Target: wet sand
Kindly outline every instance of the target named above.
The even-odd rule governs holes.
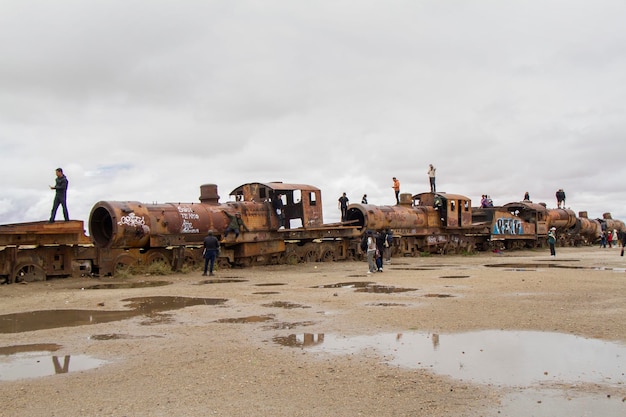
[[[591,408],[598,416],[626,415],[626,356],[596,358],[585,343],[599,343],[599,352],[608,347],[621,354],[626,346],[626,257],[619,257],[619,249],[581,248],[557,248],[557,258],[550,258],[547,250],[461,256],[434,256],[418,258],[394,258],[383,273],[367,274],[367,262],[319,263],[222,270],[210,281],[199,272],[166,276],[136,276],[127,280],[83,278],[58,279],[45,282],[0,286],[0,312],[4,333],[0,333],[0,386],[5,394],[0,416],[457,416],[572,416]],[[27,350],[40,348],[40,362],[49,362],[47,375],[6,381],[7,367]],[[527,381],[499,379],[499,370],[507,361],[521,364],[518,374],[536,362],[546,369]],[[542,357],[557,350],[574,363],[592,358],[582,375],[562,375],[556,359]],[[497,349],[501,357],[494,370],[484,356]],[[518,350],[535,339],[533,355],[525,356]],[[29,322],[25,315],[6,315],[45,311]],[[619,374],[604,375],[609,364],[614,363]],[[205,299],[187,307],[185,298]],[[501,336],[522,336],[503,343]],[[450,371],[439,367],[449,360]],[[167,281],[169,285],[157,285],[153,281]],[[431,363],[433,353],[441,355]]]

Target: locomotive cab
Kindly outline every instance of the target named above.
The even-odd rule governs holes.
[[[285,229],[302,228],[312,228],[321,226],[323,222],[321,192],[318,188],[309,185],[299,184],[290,184],[279,182],[270,182],[268,183],[250,183],[242,185],[232,191],[230,195],[235,197],[236,201],[262,202],[270,204],[271,222],[278,230],[282,225]]]
[[[472,217],[471,200],[465,196],[454,194],[427,192],[413,195],[413,206],[419,206],[434,207],[438,212],[442,223],[445,227],[452,228],[462,228],[469,227],[472,222]]]

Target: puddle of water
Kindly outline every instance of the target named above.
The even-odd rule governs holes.
[[[280,292],[272,291],[264,291],[260,292],[254,292],[251,294],[262,295],[267,295],[280,294]]]
[[[62,346],[52,343],[47,344],[36,344],[16,345],[10,346],[0,347],[0,355],[11,355],[19,353],[38,351],[46,351],[53,352],[59,350]]]
[[[568,265],[564,265],[553,263],[504,263],[500,264],[486,264],[485,267],[507,268],[518,271],[525,270],[531,270],[539,268],[551,268],[574,269],[584,270],[607,271],[623,272],[626,271],[626,268],[600,267],[574,266]]]
[[[402,270],[419,271],[434,270],[437,268],[429,267],[405,267],[401,268],[395,267],[391,267],[388,269],[397,270]]]
[[[10,381],[28,378],[34,378],[51,375],[79,371],[96,368],[108,362],[85,355],[78,355],[52,356],[48,354],[44,354],[40,352],[33,352],[20,353],[3,358],[0,356],[0,381]]]
[[[227,299],[196,298],[163,296],[161,297],[145,297],[125,299],[131,310],[114,311],[92,310],[47,310],[19,313],[14,313],[0,316],[0,333],[18,333],[30,331],[104,323],[123,320],[142,315],[154,315],[160,312],[179,309],[197,305],[212,305],[223,304]]]
[[[227,283],[231,283],[246,282],[249,280],[241,279],[208,279],[210,280],[205,280],[193,285],[205,285],[210,284]]]
[[[447,298],[454,297],[453,295],[449,294],[442,294],[428,293],[430,294],[425,294],[424,297],[435,298]]]
[[[379,303],[375,303],[367,304],[372,306],[389,307],[402,307],[406,306],[406,304],[394,303],[386,303],[383,302]]]
[[[274,315],[268,315],[264,316],[252,316],[236,318],[229,318],[216,320],[213,322],[220,323],[257,323],[261,322],[270,321],[274,319]]]
[[[256,284],[256,286],[278,286],[287,285],[284,283],[262,283],[260,284]]]
[[[264,326],[263,325],[263,330],[277,330],[292,329],[298,327],[303,327],[310,326],[315,324],[315,322],[309,321],[304,321],[302,322],[295,322],[291,323],[285,322],[273,323],[272,325]]]
[[[119,334],[113,333],[115,334],[98,334],[90,336],[89,340],[95,340],[102,341],[111,340],[134,339],[160,338],[163,338],[163,336],[157,335],[141,336],[137,336],[125,334]]]
[[[293,334],[286,336],[277,336],[272,339],[274,343],[278,344],[282,346],[291,347],[310,347],[318,345],[324,343],[325,337],[324,333],[320,334],[306,333],[302,335],[297,335]]]
[[[573,393],[554,390],[539,390],[529,389],[521,392],[504,396],[498,409],[491,416],[524,417],[590,417],[594,416],[611,417],[623,417],[626,413],[626,403],[624,398],[611,396]]]
[[[351,354],[366,348],[377,348],[384,357],[392,357],[390,364],[408,368],[424,368],[434,372],[474,383],[516,386],[527,386],[539,383],[597,383],[623,386],[626,380],[626,345],[556,333],[525,331],[480,331],[476,332],[453,334],[428,334],[424,333],[382,334],[367,336],[345,337],[328,334],[323,338],[324,343],[318,345],[317,350],[337,354]],[[291,335],[296,338],[305,336]]]
[[[373,282],[369,281],[356,281],[354,282],[345,282],[333,284],[320,285],[312,287],[310,288],[363,288],[369,285],[373,284]]]
[[[388,294],[393,293],[397,293],[413,291],[417,291],[419,289],[409,288],[401,288],[393,286],[375,285],[368,285],[364,287],[356,289],[355,292],[379,293],[384,293]]]
[[[142,288],[156,287],[170,285],[173,283],[172,282],[166,281],[143,281],[141,282],[126,282],[114,283],[98,284],[86,287],[84,289],[119,289]]]
[[[288,309],[301,308],[310,308],[310,306],[306,306],[289,302],[283,301],[277,301],[270,303],[266,304],[262,304],[263,307],[275,307]]]
[[[471,276],[467,275],[444,275],[446,276],[442,276],[439,278],[452,279],[459,279],[468,278]]]

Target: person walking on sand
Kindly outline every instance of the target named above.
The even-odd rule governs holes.
[[[220,249],[220,244],[217,238],[213,235],[213,231],[209,230],[206,237],[204,238],[203,245],[204,269],[203,276],[207,276],[207,270],[209,271],[209,275],[212,276],[214,275],[213,270],[215,261]]]
[[[52,223],[54,222],[59,205],[61,205],[63,212],[64,220],[68,222],[69,217],[66,200],[67,196],[68,180],[64,174],[62,168],[56,168],[56,174],[55,185],[50,187],[50,189],[55,190],[55,196],[49,222]]]
[[[429,164],[429,169],[427,172],[429,179],[430,187],[430,191],[434,193],[436,190],[435,178],[436,176],[436,168],[431,164]]]
[[[399,180],[395,177],[393,177],[393,179],[392,177],[393,183],[392,187],[394,190],[396,200],[396,204],[400,204],[399,196],[400,190],[400,184]]]
[[[551,257],[555,257],[556,253],[555,251],[556,237],[556,228],[552,227],[549,232],[548,235],[548,242],[550,250]]]
[[[372,231],[368,229],[367,234],[367,249],[366,256],[368,264],[368,274],[372,273],[377,272],[377,268],[375,256],[376,256],[377,247],[376,243],[376,239]]]

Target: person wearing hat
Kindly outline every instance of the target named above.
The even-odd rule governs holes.
[[[555,227],[551,227],[548,234],[548,242],[550,249],[551,257],[555,257],[556,253],[555,253],[556,233],[556,229]]]
[[[209,270],[209,276],[214,276],[213,272],[215,260],[219,252],[220,244],[217,238],[213,235],[213,231],[209,230],[203,242],[204,250],[203,248],[204,265],[204,269],[203,276],[207,276],[207,270]]]

